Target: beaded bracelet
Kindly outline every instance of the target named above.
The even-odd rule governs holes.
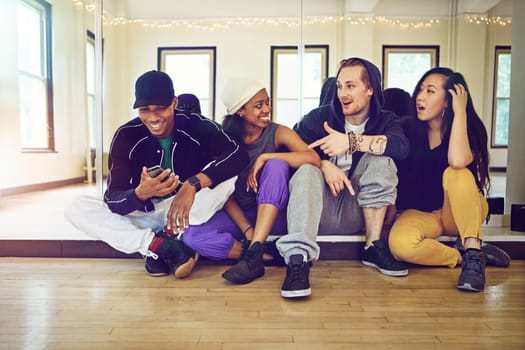
[[[348,149],[349,154],[352,154],[359,150],[359,146],[358,139],[357,135],[352,131],[351,131],[347,133],[347,134],[349,142],[349,151]]]

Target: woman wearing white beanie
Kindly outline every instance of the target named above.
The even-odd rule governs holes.
[[[309,150],[307,146],[294,131],[287,127],[272,122],[270,117],[271,107],[267,91],[262,84],[255,80],[243,78],[229,80],[224,87],[222,99],[228,111],[223,122],[223,129],[242,146],[246,148],[250,158],[250,163],[238,176],[234,193],[226,203],[224,209],[215,214],[207,223],[199,226],[190,226],[183,235],[184,242],[203,256],[213,259],[240,258],[236,264],[222,274],[223,278],[233,283],[240,284],[248,283],[264,275],[263,245],[269,234],[284,234],[286,230],[286,209],[288,201],[288,183],[290,175],[290,168],[295,169],[305,163],[320,166],[320,159],[316,152]]]

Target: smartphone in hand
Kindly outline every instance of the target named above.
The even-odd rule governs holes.
[[[163,169],[158,165],[152,167],[147,169],[149,176],[153,178],[157,176],[161,173],[162,173]]]

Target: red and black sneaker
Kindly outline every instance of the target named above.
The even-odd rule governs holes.
[[[176,238],[173,234],[166,233],[164,229],[155,234],[155,236],[150,244],[149,249],[151,257],[157,260],[166,260],[168,266],[170,270],[173,270],[174,275],[178,278],[184,278],[190,275],[198,259],[198,254],[181,240]]]
[[[150,276],[155,277],[160,277],[168,275],[171,273],[171,269],[164,259],[154,259],[153,257],[149,256],[147,257],[146,258],[145,267],[146,271]]]

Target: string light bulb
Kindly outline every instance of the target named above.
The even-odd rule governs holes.
[[[224,30],[239,26],[271,25],[276,26],[298,27],[300,25],[335,24],[343,23],[353,25],[378,24],[384,24],[399,27],[403,29],[428,29],[435,25],[440,23],[440,19],[435,18],[420,20],[393,18],[381,16],[309,16],[303,17],[301,21],[296,17],[250,17],[195,19],[160,19],[156,20],[137,18],[139,19],[131,19],[121,16],[115,17],[103,11],[103,22],[108,25],[119,26],[141,24],[144,28],[161,29],[178,28],[207,31]],[[491,17],[485,15],[471,14],[465,14],[464,19],[469,23],[478,24],[508,26],[512,24],[512,18],[500,17],[501,16]],[[95,5],[91,4],[87,4],[81,0],[71,0],[77,7],[82,7],[87,11],[91,13],[95,11]]]

